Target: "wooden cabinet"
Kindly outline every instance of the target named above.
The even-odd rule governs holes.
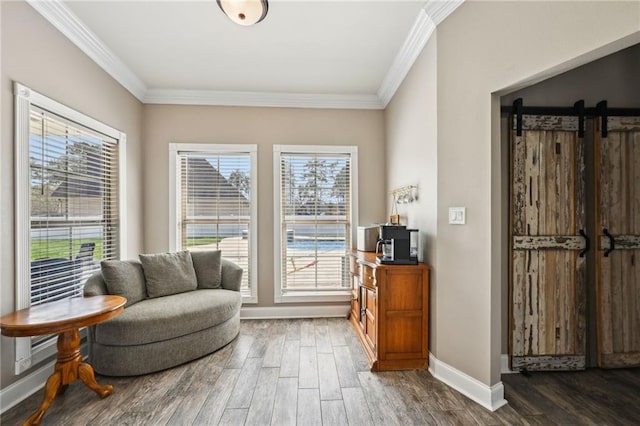
[[[352,290],[350,320],[360,338],[370,363],[371,371],[411,369],[416,368],[426,368],[428,364],[428,313],[429,295],[428,266],[423,264],[415,265],[378,265],[375,261],[375,253],[359,252],[354,250],[351,255],[350,264]]]

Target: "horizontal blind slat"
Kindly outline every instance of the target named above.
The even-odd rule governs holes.
[[[280,182],[282,241],[282,262],[281,269],[283,291],[302,291],[307,290],[320,291],[346,287],[345,261],[347,248],[350,247],[351,173],[351,158],[349,154],[311,153],[285,153],[280,156]]]
[[[31,161],[32,192],[31,197],[31,305],[40,304],[71,297],[81,296],[83,283],[91,274],[99,269],[99,260],[117,258],[119,213],[118,174],[118,141],[46,111],[33,107],[31,112],[29,145]]]

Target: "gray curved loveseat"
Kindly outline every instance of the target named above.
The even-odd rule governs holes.
[[[128,301],[123,312],[118,316],[100,324],[90,327],[88,335],[89,359],[95,371],[107,376],[128,376],[145,374],[169,368],[195,359],[213,352],[232,341],[239,334],[241,297],[240,292],[242,269],[233,263],[220,257],[220,252],[204,252],[198,253],[181,252],[156,255],[140,255],[141,261],[112,261],[102,262],[102,271],[94,274],[87,281],[84,288],[84,295],[117,294],[127,297]],[[152,257],[180,257],[177,265],[158,262]],[[176,282],[183,283],[176,287]]]

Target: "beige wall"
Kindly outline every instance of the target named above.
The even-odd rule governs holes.
[[[432,266],[430,273],[430,351],[435,353],[438,340],[436,324],[438,306],[435,302],[438,290],[436,265],[437,253],[437,123],[437,38],[434,34],[417,59],[408,75],[385,110],[385,147],[388,190],[408,185],[418,185],[418,197],[414,203],[397,205],[397,210],[401,217],[401,223],[420,230],[420,242],[419,259]],[[390,214],[392,201],[388,195],[386,202],[387,214]]]
[[[470,1],[463,4],[438,27],[437,57],[438,65],[438,222],[437,233],[438,253],[436,267],[438,272],[437,315],[437,358],[488,385],[497,383],[500,379],[501,325],[502,242],[500,236],[504,218],[501,211],[502,163],[500,136],[499,94],[526,86],[637,42],[640,35],[640,2],[482,2]],[[447,225],[447,213],[450,206],[467,206],[467,222],[465,226]]]
[[[358,146],[359,186],[359,223],[379,222],[384,216],[385,191],[384,180],[384,124],[382,111],[328,110],[310,109],[145,105],[143,123],[145,162],[143,183],[144,191],[145,242],[144,247],[146,252],[168,251],[169,247],[169,183],[168,166],[169,143],[258,144],[258,269],[257,280],[259,304],[254,306],[272,306],[274,298],[273,211],[273,144],[319,145],[354,145]]]
[[[127,206],[129,231],[127,237],[127,246],[129,253],[136,254],[140,251],[142,243],[141,162],[141,135],[142,105],[26,3],[2,1],[0,5],[1,15],[1,51],[2,59],[1,87],[0,198],[0,240],[2,244],[0,248],[0,313],[5,314],[14,310],[14,236],[13,97],[12,81],[18,81],[43,94],[126,133],[127,137]],[[2,337],[0,386],[4,388],[19,378],[13,374],[13,339]]]
[[[501,2],[467,1],[440,25],[386,111],[387,163],[388,188],[420,179],[422,200],[412,207],[432,241],[437,247],[437,254],[427,243],[425,260],[433,263],[432,277],[431,352],[440,360],[488,385],[499,383],[502,327],[501,287],[504,277],[504,262],[502,234],[507,219],[502,210],[504,158],[500,141],[499,95],[530,85],[635,43],[640,39],[640,2]],[[448,207],[467,207],[467,224],[462,226],[448,224]],[[422,181],[433,182],[432,172],[437,173],[436,188],[427,193]],[[437,224],[433,230],[430,222],[434,217],[429,204],[436,206]],[[409,221],[413,220],[414,212],[409,210]],[[428,156],[436,154],[435,164]]]

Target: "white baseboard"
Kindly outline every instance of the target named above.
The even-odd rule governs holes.
[[[350,305],[338,305],[336,306],[283,306],[261,307],[242,307],[240,314],[242,319],[268,319],[291,318],[307,318],[330,317],[346,317],[350,309]]]
[[[501,357],[501,374],[512,374],[519,373],[519,371],[513,370],[510,369],[509,364],[509,355],[507,354],[502,354]]]
[[[445,363],[437,359],[430,352],[429,357],[429,371],[434,377],[460,392],[482,406],[493,412],[508,403],[504,398],[504,387],[502,382],[489,386]]]
[[[56,360],[52,360],[39,368],[30,374],[22,378],[8,386],[0,390],[0,414],[16,405],[36,392],[42,389],[46,381],[53,371]]]

